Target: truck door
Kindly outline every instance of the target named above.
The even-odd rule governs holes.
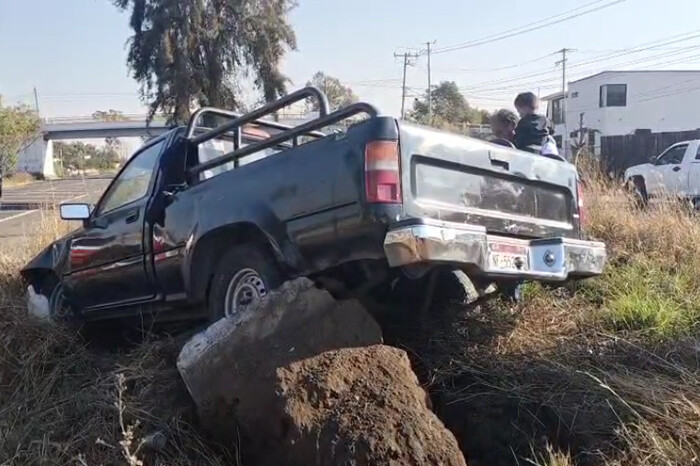
[[[124,168],[113,181],[99,202],[86,226],[70,243],[70,270],[64,281],[67,295],[80,309],[87,310],[91,308],[121,304],[134,301],[148,300],[155,295],[152,279],[146,268],[144,239],[146,208],[150,198],[149,194],[154,183],[156,164],[166,142],[163,138],[145,147],[133,156]]]
[[[646,187],[657,196],[674,196],[681,195],[685,190],[687,182],[687,166],[682,164],[689,145],[688,143],[680,143],[669,148],[656,160],[655,165],[652,171],[651,182]]]

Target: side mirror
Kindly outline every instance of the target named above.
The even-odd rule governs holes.
[[[70,203],[65,204],[60,204],[60,215],[63,220],[86,220],[90,217],[91,211],[89,204]]]

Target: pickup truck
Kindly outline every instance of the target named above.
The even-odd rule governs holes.
[[[187,127],[177,127],[143,145],[120,170],[95,206],[73,203],[60,206],[62,219],[82,221],[82,227],[47,247],[21,271],[24,281],[48,301],[53,318],[89,320],[145,315],[171,319],[228,317],[288,279],[305,275],[336,294],[369,292],[399,278],[418,279],[437,269],[461,270],[477,284],[505,284],[527,280],[561,282],[600,274],[606,261],[605,244],[581,239],[583,214],[581,188],[575,167],[570,163],[523,152],[474,139],[421,127],[381,115],[368,103],[357,103],[331,113],[325,96],[317,88],[304,88],[244,115],[209,107],[194,112]],[[319,118],[289,128],[265,118],[285,107],[307,99],[317,99]],[[325,134],[319,130],[352,120],[346,130]]]
[[[672,196],[688,200],[693,207],[700,210],[700,140],[691,140],[677,143],[671,146],[649,163],[631,167],[625,171],[625,179],[630,187],[634,190],[644,205],[652,197]]]

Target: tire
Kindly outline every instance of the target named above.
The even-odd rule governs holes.
[[[445,269],[440,271],[434,300],[437,304],[442,305],[456,304],[461,305],[468,304],[474,301],[479,297],[477,289],[465,272],[459,269]]]
[[[691,206],[692,210],[697,211],[695,212],[700,212],[700,197],[696,197],[691,200]]]
[[[283,281],[283,276],[274,258],[260,247],[256,245],[246,244],[234,247],[225,253],[217,265],[210,284],[208,300],[209,314],[212,320],[218,320],[224,317],[233,317],[240,312],[241,307],[265,295],[281,285]]]
[[[649,200],[648,194],[644,180],[637,177],[628,180],[629,189],[635,198],[636,207],[640,209],[644,209],[648,206]]]
[[[522,303],[524,299],[523,296],[522,289],[524,284],[520,281],[506,281],[497,283],[498,291],[504,298],[510,302],[515,304]]]
[[[449,309],[457,308],[475,301],[478,297],[478,293],[469,277],[461,269],[441,268],[432,271],[425,276],[417,279],[412,279],[404,276],[399,278],[392,290],[393,301],[401,306],[405,310],[419,307],[421,303],[425,303],[426,299],[430,298],[429,307],[437,312],[445,312]],[[435,285],[431,296],[426,296],[430,291],[430,273],[437,273]]]

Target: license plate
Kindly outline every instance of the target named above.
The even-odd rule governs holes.
[[[528,251],[528,247],[520,245],[505,243],[492,243],[489,243],[489,268],[494,271],[499,271],[516,272],[529,270]]]

